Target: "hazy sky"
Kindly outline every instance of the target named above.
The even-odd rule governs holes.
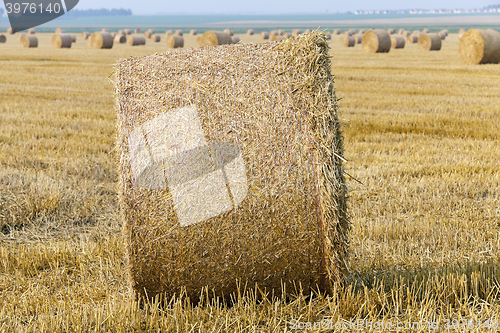
[[[359,9],[371,10],[376,9],[407,9],[414,8],[429,9],[480,8],[492,4],[500,3],[500,0],[478,0],[474,1],[456,0],[416,0],[412,1],[392,0],[373,1],[367,0],[349,0],[345,1],[319,0],[252,0],[248,1],[234,0],[172,0],[168,1],[158,0],[105,0],[80,0],[76,8],[84,9],[93,8],[130,8],[135,15],[152,15],[159,12],[168,13],[184,13],[188,14],[209,13],[254,13],[261,14],[314,13],[330,13],[352,11]]]

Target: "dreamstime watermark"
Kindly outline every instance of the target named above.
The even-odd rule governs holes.
[[[28,29],[33,28],[62,16],[74,8],[78,4],[79,0],[4,0],[5,10],[10,22],[11,28],[16,32]]]
[[[439,321],[410,321],[406,322],[400,321],[373,321],[364,319],[360,319],[348,321],[342,320],[336,321],[325,319],[315,322],[305,322],[294,319],[289,322],[289,329],[292,330],[316,329],[321,330],[332,330],[341,331],[345,330],[352,331],[379,331],[383,332],[394,331],[411,331],[420,330],[437,331],[442,329],[449,330],[475,330],[482,329],[486,331],[498,329],[500,325],[498,319],[482,319],[477,321],[464,319],[447,319]]]

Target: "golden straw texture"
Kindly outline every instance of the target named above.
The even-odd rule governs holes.
[[[472,29],[463,33],[463,35],[460,40],[459,47],[459,52],[461,60],[466,64],[482,64],[493,63],[495,64],[500,63],[500,33],[493,30],[486,30]]]
[[[119,177],[119,197],[122,213],[129,274],[132,288],[138,296],[152,298],[161,293],[168,298],[183,291],[192,301],[197,303],[202,287],[207,286],[213,295],[227,297],[238,289],[238,280],[243,285],[256,285],[276,295],[281,294],[283,284],[299,283],[308,295],[313,289],[330,294],[334,285],[345,278],[348,240],[347,190],[343,170],[343,142],[329,54],[328,42],[323,33],[313,32],[277,42],[237,44],[191,49],[174,50],[141,57],[122,59],[116,64],[117,141]],[[183,152],[184,146],[197,147],[204,142],[217,157],[217,144],[238,147],[235,154],[245,170],[241,175],[247,188],[244,196],[233,194],[231,201],[240,202],[224,213],[195,223],[181,225],[182,217],[190,207],[175,203],[179,184],[174,176],[156,177],[165,184],[153,190],[138,185],[135,172],[138,147],[144,147],[145,156],[163,156]],[[172,170],[166,161],[164,170],[176,173],[198,167],[197,160],[184,153]],[[169,136],[173,145],[162,146],[155,138]],[[189,201],[196,200],[203,192],[183,197]],[[216,174],[224,165],[206,170]],[[205,187],[198,186],[196,191],[206,191]],[[229,191],[225,185],[220,191]]]

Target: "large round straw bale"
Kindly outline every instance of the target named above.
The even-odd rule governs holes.
[[[7,31],[8,34],[15,34],[15,29],[11,28],[8,28]]]
[[[422,29],[422,33],[428,33],[431,31],[427,28],[423,28],[425,29]]]
[[[72,43],[76,43],[77,38],[75,34],[71,34],[70,36],[71,36]]]
[[[35,28],[31,28],[29,29],[28,29],[27,33],[30,34],[35,34],[36,33]]]
[[[404,30],[401,35],[405,37],[409,37],[407,36],[411,35],[411,32],[407,30]]]
[[[146,43],[146,38],[143,36],[135,36],[129,35],[126,37],[126,41],[129,46],[134,46],[145,45]]]
[[[92,35],[91,47],[94,49],[111,49],[113,46],[113,39],[112,35],[108,32],[94,32]]]
[[[126,43],[127,39],[127,36],[123,34],[117,34],[114,39],[114,43],[121,44],[122,44]]]
[[[51,43],[53,48],[71,48],[72,44],[72,39],[70,34],[62,33],[60,34],[54,34],[52,38]]]
[[[265,31],[261,32],[261,38],[264,39],[269,39],[270,35],[269,37],[269,32],[263,32]]]
[[[331,294],[346,277],[349,221],[347,202],[348,191],[344,175],[342,126],[339,120],[328,43],[321,33],[316,32],[282,43],[247,43],[160,53],[122,59],[115,65],[116,84],[118,187],[128,274],[132,290],[149,301],[159,295],[167,301],[182,291],[194,305],[199,301],[201,289],[207,286],[210,294],[227,301],[240,286],[256,287],[281,299],[295,285],[308,297],[318,290],[321,294]]]
[[[247,31],[247,35],[254,35],[254,30],[252,29],[248,29]]]
[[[198,35],[197,34],[197,30],[195,29],[191,29],[189,34],[192,36]]]
[[[141,29],[137,28],[136,30],[135,28],[135,33],[138,34],[140,34],[142,32]]]
[[[419,38],[419,36],[411,34],[409,35],[408,35],[406,39],[407,43],[412,44],[417,43]]]
[[[342,35],[340,38],[340,42],[341,46],[348,47],[354,47],[356,43],[356,39],[354,37],[346,35]]]
[[[226,29],[224,30],[223,31],[223,32],[230,35],[231,36],[235,35],[234,34],[234,31],[230,29]]]
[[[85,40],[87,40],[91,34],[88,32],[82,32],[82,38]]]
[[[335,29],[333,31],[334,36],[335,35],[340,35],[341,32],[339,31],[341,30]]]
[[[180,48],[184,47],[184,40],[183,36],[173,35],[169,35],[167,36],[166,37],[166,44],[167,48]]]
[[[430,33],[428,34],[423,34],[419,37],[418,42],[418,46],[420,50],[429,51],[435,50],[436,51],[440,50],[442,45],[442,40],[440,36],[438,34],[434,33]]]
[[[202,34],[198,40],[197,39],[198,46],[210,46],[228,44],[232,44],[232,40],[231,36],[227,33],[222,31],[206,31],[203,35]]]
[[[21,43],[24,48],[34,48],[38,47],[38,40],[36,36],[32,35],[27,35],[25,34],[21,39]]]
[[[23,37],[27,35],[26,33],[18,33],[17,35],[17,39],[20,41],[22,38]]]
[[[435,34],[437,34],[443,41],[446,37],[446,34],[442,31],[441,31]]]
[[[475,64],[500,63],[500,33],[496,31],[488,29],[489,30],[472,29],[465,32],[459,42],[459,53],[462,61],[467,64]]]
[[[55,31],[55,33],[65,33],[65,30],[60,28],[56,28]]]
[[[400,35],[392,35],[390,36],[391,40],[391,48],[398,49],[404,48],[405,44],[405,37],[404,37]]]
[[[398,34],[401,35],[402,35],[405,30],[401,28],[399,29],[398,30]]]
[[[449,33],[449,30],[447,29],[443,29],[442,32],[444,32],[447,37]]]
[[[128,35],[132,34],[132,30],[130,29],[124,29],[123,32],[124,35]]]
[[[1,34],[0,35],[0,43],[6,43],[7,38],[6,37],[5,35]]]
[[[353,35],[352,38],[353,36],[356,42],[356,44],[361,44],[362,42],[363,36],[365,35]]]
[[[92,35],[90,35],[87,39],[87,45],[88,47],[92,47]]]
[[[174,35],[173,31],[171,30],[166,30],[165,33],[167,35]]]
[[[149,39],[151,36],[155,34],[155,31],[152,29],[148,29],[144,34],[145,37]]]
[[[362,48],[364,52],[371,53],[385,53],[390,51],[391,47],[391,39],[389,34],[386,30],[376,29],[374,30],[370,30],[365,33],[362,40]]]
[[[183,36],[183,31],[181,30],[175,30],[174,35],[181,36]]]
[[[390,34],[395,34],[395,29],[391,28],[386,31]]]
[[[158,35],[155,34],[151,36],[150,39],[153,42],[159,42],[161,41],[161,37]]]
[[[240,38],[237,36],[232,36],[231,39],[232,37],[232,43],[234,44],[238,44],[236,43],[240,42]]]
[[[299,29],[293,29],[292,31],[292,35],[295,36],[299,35],[301,34],[301,30]]]
[[[362,35],[367,31],[364,29],[359,29],[358,31],[358,35]]]
[[[349,36],[353,36],[353,33],[349,30],[348,30],[344,32],[344,35]]]

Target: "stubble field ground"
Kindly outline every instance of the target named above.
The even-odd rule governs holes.
[[[359,44],[352,48],[342,48],[336,35],[331,42],[332,68],[341,105],[340,118],[345,125],[346,171],[360,182],[349,179],[352,222],[349,285],[330,297],[321,295],[311,299],[299,294],[287,300],[272,300],[257,304],[251,289],[232,306],[225,306],[209,301],[195,308],[182,300],[174,300],[167,309],[152,305],[142,309],[129,298],[116,188],[117,175],[114,160],[115,117],[112,79],[113,63],[119,58],[165,51],[164,42],[138,47],[119,45],[110,50],[91,50],[80,37],[72,49],[51,49],[50,34],[39,34],[40,46],[36,49],[23,49],[13,35],[0,49],[0,332],[95,332],[170,331],[195,332],[270,332],[291,331],[322,320],[325,328],[341,322],[352,331],[377,331],[363,325],[367,323],[413,324],[413,331],[429,332],[428,322],[443,329],[454,320],[468,320],[466,327],[451,327],[453,331],[485,332],[486,320],[500,320],[500,271],[499,267],[500,229],[500,65],[467,66],[460,63],[457,34],[449,35],[440,52],[422,52],[413,44],[386,54],[365,54]],[[261,41],[258,36],[238,35],[243,42]],[[186,47],[195,46],[195,37],[186,35]],[[365,320],[357,329],[351,322]]]

